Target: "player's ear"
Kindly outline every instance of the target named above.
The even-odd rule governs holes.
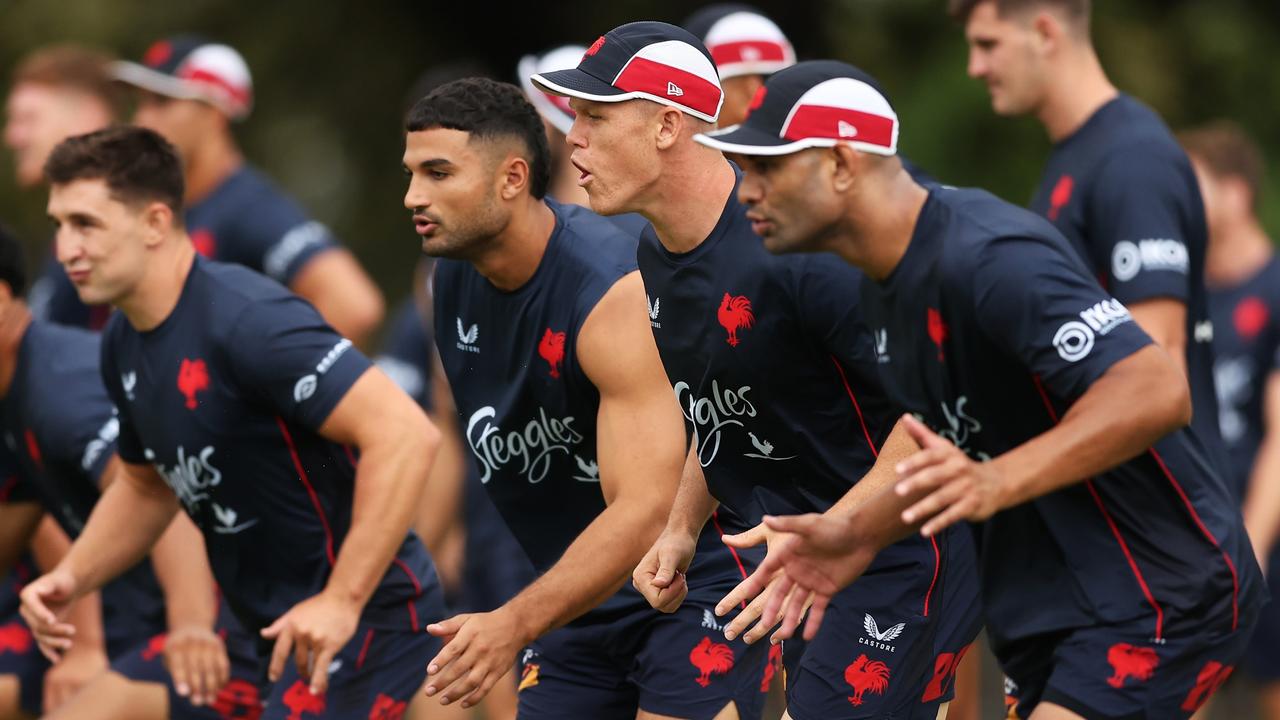
[[[832,186],[835,191],[842,194],[848,192],[855,186],[863,168],[862,167],[863,155],[846,142],[838,142],[835,146],[829,149],[829,157]]]
[[[1033,47],[1039,54],[1045,55],[1050,54],[1061,48],[1066,31],[1061,19],[1048,9],[1041,9],[1035,13],[1030,23],[1031,39]]]
[[[528,162],[525,158],[517,154],[508,156],[504,162],[500,164],[499,193],[503,200],[509,201],[514,199],[521,193],[528,189],[530,178],[530,170]]]
[[[685,124],[688,119],[683,112],[676,109],[664,106],[659,106],[662,108],[657,117],[656,134],[657,149],[665,150],[673,146],[685,128]]]
[[[174,212],[167,204],[157,201],[152,201],[144,207],[141,218],[146,238],[146,245],[150,247],[157,245],[173,231],[175,218]]]

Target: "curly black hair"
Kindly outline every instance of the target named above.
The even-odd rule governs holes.
[[[443,84],[416,102],[407,114],[406,131],[415,132],[435,128],[451,129],[466,132],[477,138],[515,137],[524,144],[530,169],[530,194],[539,200],[545,196],[550,180],[550,153],[542,119],[520,89],[511,84],[481,77],[470,77]]]

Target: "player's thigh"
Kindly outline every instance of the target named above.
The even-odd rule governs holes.
[[[473,711],[462,707],[461,703],[453,703],[449,705],[442,705],[439,699],[428,697],[420,691],[410,703],[408,710],[404,716],[405,720],[470,720]]]
[[[516,690],[515,673],[497,683],[481,703],[481,707],[486,720],[515,720],[517,716],[518,700]]]
[[[730,701],[712,720],[739,720],[736,704]],[[672,716],[655,714],[641,710],[637,712],[637,720],[688,720],[684,718],[676,718]]]
[[[167,720],[169,714],[168,691],[163,684],[131,681],[114,672],[105,672],[83,688],[53,713],[46,716],[45,720]]]
[[[15,675],[0,675],[0,720],[25,720],[31,716],[23,712],[21,708],[21,679]]]

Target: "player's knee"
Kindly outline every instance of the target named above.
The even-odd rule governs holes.
[[[44,720],[164,720],[170,717],[167,688],[163,684],[133,681],[115,672],[109,671],[99,675],[54,712],[45,716]]]
[[[21,682],[19,677],[15,675],[0,675],[0,720],[27,720],[30,716],[24,713],[21,708]]]

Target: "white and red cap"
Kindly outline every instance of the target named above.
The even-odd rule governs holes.
[[[120,61],[113,63],[111,70],[115,79],[165,97],[203,101],[217,108],[233,120],[242,119],[248,115],[253,103],[252,79],[247,65],[242,56],[230,46],[214,43],[200,37],[188,35],[161,40],[153,44],[146,52],[141,63]]]
[[[854,66],[835,61],[810,61],[798,64],[774,74],[758,92],[743,123],[716,131],[695,135],[695,141],[725,152],[749,155],[784,155],[815,147],[831,147],[842,141],[864,152],[886,156],[896,155],[900,120],[874,78]]]
[[[561,132],[567,135],[576,115],[569,105],[568,98],[563,95],[546,92],[534,85],[531,77],[536,74],[575,68],[588,48],[577,45],[565,45],[549,51],[541,55],[527,55],[518,60],[517,73],[526,96],[538,111],[540,115]]]
[[[797,63],[792,45],[780,28],[770,19],[752,7],[738,4],[718,4],[704,8],[686,20],[684,27],[702,39],[717,66],[721,80],[744,75],[770,75]]]
[[[722,104],[723,96],[714,62],[700,40],[686,30],[666,23],[642,20],[613,29],[599,38],[588,48],[574,69],[534,73],[530,79],[535,86],[549,93],[599,102],[619,102],[640,98],[668,105],[707,122],[715,122]]]

